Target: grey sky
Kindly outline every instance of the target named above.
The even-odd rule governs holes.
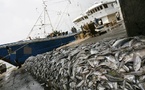
[[[38,17],[42,11],[42,0],[0,0],[0,38],[0,44],[2,44],[16,41],[25,39],[36,21]],[[68,18],[68,14],[64,14],[64,16],[61,21],[61,23],[58,27],[58,30],[65,30],[63,31],[69,30],[69,29],[73,24],[72,25],[72,20],[78,16],[88,8],[94,4],[97,0],[75,0],[71,0],[72,4],[69,4],[69,6],[67,6],[69,1],[65,0],[46,0],[47,8],[48,12],[50,15],[51,20],[54,27],[55,29],[56,27],[58,22],[57,20],[60,13],[60,11],[65,11],[65,13],[69,13],[70,15]],[[65,10],[66,7],[68,8]],[[101,0],[98,0],[99,1]]]

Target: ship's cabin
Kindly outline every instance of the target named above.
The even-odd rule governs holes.
[[[86,10],[86,14],[87,14],[90,20],[90,21],[94,21],[98,19],[98,23],[97,21],[98,24],[100,20],[103,25],[110,23],[112,23],[116,22],[116,14],[119,10],[119,7],[116,1],[110,1],[112,2],[108,2],[96,3],[92,6]]]
[[[87,14],[83,14],[85,15],[81,15],[73,20],[74,25],[75,24],[77,28],[81,29],[81,27],[85,24],[89,22],[89,19]]]

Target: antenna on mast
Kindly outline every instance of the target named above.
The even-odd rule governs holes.
[[[46,8],[47,8],[46,2],[48,1],[41,0],[43,1],[44,9],[44,25],[46,21],[45,18],[46,20],[46,16],[47,14],[50,24],[50,25],[52,29],[53,32],[54,30],[54,29],[51,22],[50,17],[48,13]],[[44,32],[45,30],[45,25],[44,27]]]
[[[44,0],[41,1],[43,2],[43,11],[38,18],[28,35],[27,38],[31,38],[31,36],[30,36],[34,30],[34,28],[35,30],[37,29],[37,30],[41,30],[41,33],[43,35],[43,38],[44,36],[46,37],[47,34],[46,34],[46,25],[50,25],[50,27],[52,29],[52,31],[54,31],[54,29],[52,25],[51,20],[50,20],[50,17],[47,11],[47,6],[46,3],[47,1],[44,1]],[[49,19],[46,21],[46,18]],[[42,18],[42,17],[44,17]],[[36,28],[36,27],[38,27]],[[38,33],[40,32],[40,31]],[[44,14],[44,15],[43,14]],[[48,21],[49,21],[49,22]],[[42,29],[43,28],[43,29]],[[39,34],[40,35],[40,34]],[[41,36],[40,36],[41,37]],[[36,38],[36,37],[35,37]]]

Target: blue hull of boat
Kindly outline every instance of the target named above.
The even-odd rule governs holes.
[[[32,56],[36,56],[38,54],[44,53],[52,50],[68,43],[75,40],[75,35],[69,35],[71,36],[58,37],[51,39],[46,38],[44,39],[34,40],[30,40],[26,41],[18,42],[2,45],[0,47],[0,58],[3,60],[7,61],[7,62],[16,66],[18,66],[18,64],[23,64],[28,57]],[[12,54],[8,54],[8,52],[6,48],[6,46],[10,47],[14,51]]]

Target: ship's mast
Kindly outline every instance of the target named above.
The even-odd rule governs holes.
[[[54,30],[53,25],[52,25],[49,14],[48,15],[47,8],[46,1],[42,0],[43,4],[43,11],[40,15],[32,28],[27,37],[27,38],[31,39],[30,38],[32,39],[31,35],[34,30],[35,27],[38,26],[41,28],[38,28],[42,30],[42,26],[44,31],[43,33],[44,35],[48,32],[46,32],[46,25],[50,25],[50,26],[53,32]],[[46,17],[48,19],[49,23],[46,23]],[[42,22],[41,17],[42,15],[44,20]],[[41,24],[38,24],[39,20],[41,20]],[[44,14],[44,15],[43,16],[43,14]]]
[[[44,25],[45,23],[45,18],[46,20],[45,15],[47,5],[45,3],[46,1],[41,0],[43,1],[44,9]],[[45,28],[45,24],[44,27],[44,33],[46,33]]]
[[[47,11],[47,6],[45,2],[47,1],[41,0],[43,1],[44,9],[44,25],[46,22],[46,14],[49,20],[50,24],[50,25],[52,29],[53,32],[54,30],[53,25],[52,25],[50,17]],[[44,27],[44,32],[45,30],[45,25]]]

